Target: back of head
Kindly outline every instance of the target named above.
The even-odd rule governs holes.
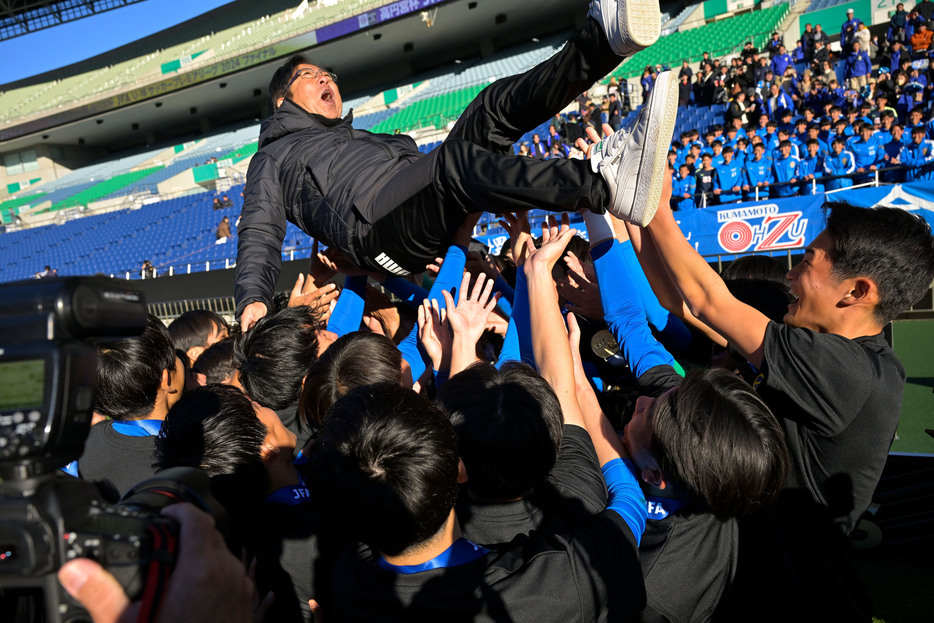
[[[119,421],[146,418],[153,410],[163,378],[163,372],[168,370],[170,375],[176,373],[176,354],[164,324],[155,316],[149,313],[145,331],[139,336],[101,344],[98,349],[96,412]]]
[[[356,387],[381,383],[392,383],[398,385],[402,383],[402,355],[389,338],[374,333],[358,331],[346,334],[335,341],[315,362],[310,369],[299,400],[299,413],[305,423],[320,426],[326,414],[338,399]]]
[[[318,342],[317,336],[318,320],[314,312],[307,307],[292,307],[262,318],[237,341],[235,350],[241,385],[246,393],[261,405],[276,410],[284,409],[298,402],[302,381],[317,358]]]
[[[207,348],[192,365],[192,371],[205,377],[204,384],[219,384],[230,380],[236,371],[235,344],[235,338],[225,338]]]
[[[175,348],[187,353],[192,347],[206,347],[210,336],[228,328],[226,321],[218,314],[208,310],[201,309],[187,311],[174,320],[169,326],[168,331]]]
[[[654,407],[652,454],[678,494],[709,510],[721,520],[745,515],[772,500],[783,485],[788,466],[788,455],[783,431],[778,421],[750,386],[732,373],[719,369],[691,370],[678,389],[659,398]]]
[[[169,411],[156,441],[154,455],[159,469],[181,466],[201,468],[211,477],[212,491],[227,508],[247,506],[259,502],[266,493],[269,485],[268,476],[262,460],[261,449],[267,433],[265,425],[257,418],[249,398],[236,388],[222,385],[209,385],[186,393]]]
[[[455,432],[446,416],[429,402],[411,391],[392,383],[354,389],[334,405],[325,421],[324,429],[310,456],[310,471],[316,495],[336,525],[344,526],[350,535],[383,554],[396,555],[415,548],[435,536],[447,520],[456,500],[459,462]]]
[[[277,108],[278,101],[287,95],[287,88],[298,66],[305,64],[313,64],[306,57],[300,54],[295,54],[276,70],[269,84],[268,91],[268,105],[270,114],[274,113]]]
[[[842,202],[827,202],[823,208],[828,212],[826,229],[832,238],[832,274],[839,279],[858,277],[869,277],[878,288],[879,301],[875,309],[875,315],[880,324],[885,324],[916,303],[924,296],[934,279],[934,238],[931,233],[931,228],[920,216],[898,208],[881,207],[875,208],[861,208]]]
[[[557,397],[547,382],[529,366],[519,363],[508,363],[498,370],[493,365],[478,363],[450,378],[439,390],[438,401],[447,412],[458,435],[458,447],[468,473],[468,488],[479,498],[490,501],[504,501],[523,496],[542,483],[555,464],[562,439],[563,415]]]
[[[780,262],[770,257],[762,255],[747,255],[734,260],[722,271],[721,276],[724,280],[751,279],[761,279],[786,284],[786,276],[788,269]]]

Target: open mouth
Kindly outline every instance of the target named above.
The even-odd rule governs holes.
[[[333,96],[330,90],[328,89],[327,89],[323,91],[321,95],[321,99],[326,102],[329,102],[333,101]]]

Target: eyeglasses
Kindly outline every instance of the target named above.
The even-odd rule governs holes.
[[[298,78],[316,80],[319,76],[326,75],[332,83],[337,83],[337,75],[331,72],[319,69],[312,69],[306,68],[298,71],[294,74],[287,85],[285,90],[287,91]]]

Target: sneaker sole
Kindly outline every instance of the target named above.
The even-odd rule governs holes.
[[[629,39],[630,44],[625,51],[627,56],[635,53],[656,43],[660,36],[660,6],[658,0],[618,0],[617,9],[617,16],[618,22]]]
[[[638,176],[639,181],[633,204],[632,222],[644,227],[649,224],[657,211],[664,183],[664,175],[668,175],[667,166],[668,146],[671,140],[677,115],[678,101],[678,86],[670,70],[661,74],[656,81],[650,94],[648,127],[646,131],[646,140],[644,144],[653,146],[653,150],[643,149]]]

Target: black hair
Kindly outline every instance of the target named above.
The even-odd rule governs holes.
[[[886,207],[862,208],[843,202],[828,202],[823,206],[827,216],[827,231],[833,240],[830,258],[832,265],[831,274],[839,280],[857,277],[867,277],[877,285],[879,301],[874,310],[876,318],[881,324],[886,324],[923,297],[934,279],[934,238],[931,234],[931,227],[919,216],[903,209]]]
[[[400,386],[386,383],[353,389],[334,405],[325,421],[323,431],[309,457],[310,483],[321,506],[335,525],[344,526],[349,535],[383,554],[396,555],[418,547],[436,535],[446,522],[457,496],[459,463],[456,434],[448,418],[426,399]]]
[[[731,146],[727,146],[723,148],[722,153],[727,154],[727,153],[732,154],[734,151],[732,147]]]
[[[477,496],[493,501],[509,500],[526,495],[543,482],[555,463],[561,443],[563,428],[563,414],[556,395],[547,382],[530,367],[522,363],[510,362],[498,369],[486,363],[477,363],[449,379],[439,390],[437,401],[448,414],[458,435],[458,447],[469,476],[468,487]]]
[[[297,67],[304,64],[313,64],[308,58],[301,54],[296,54],[289,58],[284,64],[277,68],[269,84],[268,91],[268,105],[270,114],[276,111],[278,100],[287,96],[288,94],[287,88],[294,74]]]
[[[679,388],[656,399],[652,415],[653,435],[651,453],[677,493],[692,502],[708,509],[720,520],[744,516],[772,500],[782,488],[788,468],[788,455],[784,433],[778,421],[754,390],[740,378],[723,369],[712,368],[705,370],[695,369],[688,373]]]
[[[163,370],[171,375],[176,373],[176,354],[164,324],[155,316],[149,313],[145,330],[137,337],[102,343],[98,348],[96,412],[118,421],[140,419],[150,415],[153,410],[162,382]]]
[[[199,346],[203,347],[207,346],[207,341],[212,332],[229,329],[227,322],[218,314],[212,311],[203,309],[186,311],[172,322],[168,328],[169,334],[175,348],[186,353],[189,349]]]
[[[733,260],[721,273],[721,277],[725,280],[748,279],[762,279],[786,284],[787,268],[781,262],[765,255],[746,255]]]
[[[354,388],[379,383],[392,383],[402,386],[402,354],[389,338],[369,332],[357,331],[341,336],[317,359],[310,369],[300,396],[298,412],[305,424],[320,427],[327,413],[337,400]]]
[[[204,375],[207,384],[222,383],[232,378],[236,369],[235,340],[229,337],[219,341],[207,348],[191,366],[193,372]]]
[[[314,311],[304,305],[285,309],[273,315],[263,317],[237,341],[235,351],[241,384],[248,395],[263,406],[276,410],[284,409],[298,402],[302,381],[317,358],[318,344],[317,331],[319,327],[318,317]]]
[[[232,386],[212,384],[186,393],[170,410],[155,441],[154,458],[157,469],[181,466],[203,469],[211,478],[211,490],[229,512],[233,508],[247,508],[260,502],[269,491],[269,479],[262,457],[262,448],[267,432],[266,426],[259,420],[248,397]]]

